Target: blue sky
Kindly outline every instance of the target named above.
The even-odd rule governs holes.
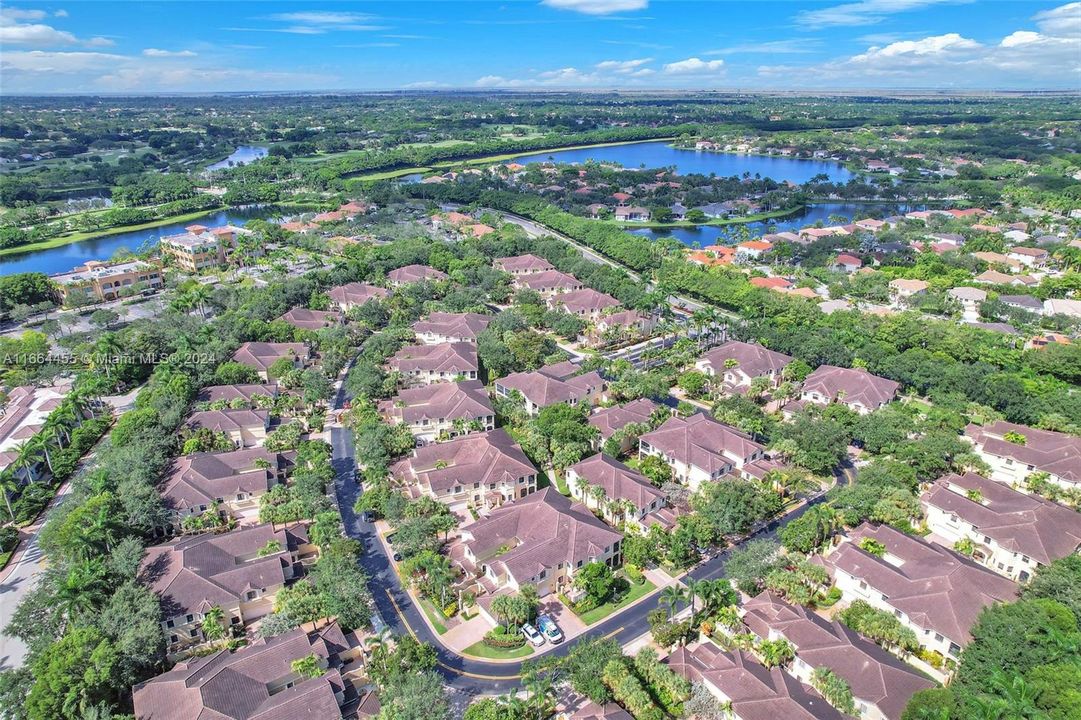
[[[265,90],[478,88],[854,89],[925,88],[956,89],[1081,89],[1081,3],[993,0],[839,0],[818,2],[631,0],[523,0],[463,2],[152,2],[12,2],[0,7],[0,90],[5,94],[183,92]]]

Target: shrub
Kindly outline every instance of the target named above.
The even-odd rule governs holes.
[[[636,585],[641,584],[645,579],[644,573],[635,565],[625,565],[624,570],[629,580]]]
[[[485,634],[483,641],[485,645],[495,648],[508,649],[512,649],[522,647],[526,642],[525,637],[521,634],[502,627],[498,627]]]
[[[7,552],[14,549],[18,541],[19,534],[17,528],[13,526],[0,527],[0,552]]]

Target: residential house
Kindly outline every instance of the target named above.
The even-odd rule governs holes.
[[[62,303],[67,306],[116,300],[128,294],[147,289],[158,289],[164,286],[160,268],[139,260],[110,264],[97,261],[89,261],[71,271],[50,276],[49,280],[54,283]]]
[[[299,628],[271,638],[259,638],[237,651],[219,650],[210,655],[183,660],[166,672],[133,687],[134,716],[136,720],[267,720],[291,718],[337,719],[342,717],[343,707],[353,694],[349,681],[343,676],[362,653],[354,633],[346,635],[335,622],[309,633]],[[294,662],[313,656],[322,673],[315,677],[298,674],[294,668]]]
[[[172,528],[180,528],[184,519],[204,515],[207,511],[223,514],[243,524],[257,522],[260,498],[275,485],[284,481],[286,474],[295,464],[295,453],[270,452],[262,448],[253,448],[221,453],[198,453],[178,458],[159,488],[164,506],[172,515]]]
[[[428,281],[439,281],[449,279],[447,274],[432,267],[416,264],[412,264],[392,270],[387,274],[387,283],[392,287],[401,287],[405,285]]]
[[[594,334],[600,340],[614,337],[618,339],[631,339],[648,335],[654,331],[658,322],[657,316],[653,314],[648,314],[633,310],[623,310],[599,316],[594,323]]]
[[[1027,478],[1035,472],[1048,473],[1048,481],[1067,489],[1081,489],[1081,438],[1069,434],[1033,428],[1000,420],[986,426],[970,425],[965,429],[965,436],[974,446],[976,454],[991,467],[991,479],[1019,488],[1025,487]]]
[[[1052,344],[1060,344],[1067,345],[1071,344],[1071,339],[1067,336],[1060,333],[1049,332],[1045,332],[1029,339],[1024,346],[1025,350],[1034,349],[1041,350]]]
[[[669,207],[669,209],[672,214],[671,216],[674,221],[681,221],[685,220],[688,209],[681,202],[676,202]]]
[[[207,386],[202,388],[197,395],[196,402],[200,404],[205,404],[209,407],[223,406],[232,407],[257,407],[268,403],[279,396],[279,387],[275,384],[256,384],[236,384]]]
[[[1076,318],[1081,318],[1081,300],[1057,298],[1050,298],[1044,301],[1044,311],[1045,315],[1051,316],[1060,314]]]
[[[313,555],[317,551],[308,539],[304,527],[276,529],[267,523],[224,533],[181,537],[164,544],[148,548],[139,568],[139,578],[161,601],[163,630],[172,648],[203,642],[201,621],[212,608],[222,608],[225,622],[240,628],[272,612],[276,593],[302,573],[302,559]]]
[[[844,716],[815,691],[778,667],[768,669],[743,650],[724,651],[710,641],[682,646],[673,651],[665,661],[669,668],[692,683],[700,683],[716,698],[719,704],[730,709],[730,716],[735,720],[844,720]]]
[[[841,592],[843,601],[850,603],[860,599],[895,616],[902,625],[913,630],[922,646],[943,656],[958,659],[962,648],[971,640],[970,631],[983,609],[997,602],[1011,602],[1016,599],[1018,586],[1013,582],[948,549],[884,525],[876,526],[865,523],[849,533],[824,559],[824,564]],[[863,549],[868,540],[884,548],[881,554]]]
[[[274,363],[282,359],[287,359],[296,370],[306,367],[310,358],[310,348],[303,343],[245,342],[232,356],[233,361],[254,368],[264,381],[270,381],[269,372]]]
[[[590,416],[588,422],[599,430],[599,440],[595,443],[597,448],[602,447],[605,441],[630,424],[650,425],[653,415],[663,407],[645,397],[620,405],[598,409]],[[622,439],[620,452],[629,452],[637,442],[636,438],[631,437]]]
[[[827,365],[822,365],[811,373],[804,381],[800,397],[804,401],[824,405],[834,402],[843,403],[860,414],[867,414],[889,403],[896,395],[900,386],[897,382],[871,374],[862,368],[850,369]]]
[[[403,347],[388,360],[387,365],[391,371],[399,373],[406,384],[427,384],[460,379],[477,380],[479,371],[479,363],[476,344],[468,342],[456,342],[431,345],[411,345]]]
[[[521,449],[503,429],[499,429],[470,434],[445,442],[426,445],[413,450],[412,455],[396,463],[392,469],[393,477],[406,485],[410,495],[414,497],[425,495],[448,505],[453,510],[464,513],[468,506],[493,507],[535,492],[537,472]]]
[[[949,297],[959,303],[962,309],[962,315],[965,320],[973,321],[978,320],[980,306],[987,298],[986,292],[977,288],[962,286],[949,289],[947,293]]]
[[[736,255],[738,259],[745,261],[759,259],[763,255],[771,251],[773,247],[772,243],[762,240],[751,240],[739,243],[736,247]]]
[[[594,203],[587,206],[587,210],[589,213],[591,219],[599,219],[606,215],[608,211],[608,206],[602,203]]]
[[[715,420],[706,414],[699,412],[687,418],[672,417],[655,430],[641,436],[639,442],[639,457],[654,455],[660,457],[672,468],[675,479],[689,487],[692,492],[697,491],[702,483],[715,481],[747,464],[764,457],[765,448],[753,440],[750,435]]]
[[[388,297],[389,293],[386,289],[359,282],[355,282],[332,288],[328,293],[332,305],[342,312],[347,312],[353,308],[362,306],[373,300],[382,300]]]
[[[1005,255],[999,253],[988,251],[979,251],[970,254],[974,257],[987,263],[992,266],[998,266],[1007,267],[1013,270],[1019,270],[1022,266],[1020,262]]]
[[[793,283],[786,278],[775,276],[773,277],[753,277],[749,279],[750,284],[756,287],[773,290],[782,291],[792,287]]]
[[[850,254],[842,253],[837,256],[830,269],[848,273],[853,273],[857,271],[862,267],[863,263],[861,259]]]
[[[895,299],[905,299],[920,295],[924,295],[930,284],[922,280],[914,279],[901,278],[890,281],[889,285],[890,293]]]
[[[801,606],[793,605],[768,590],[745,603],[743,621],[747,628],[764,641],[786,640],[794,647],[795,657],[787,670],[803,683],[812,684],[815,669],[826,667],[848,684],[858,716],[863,720],[899,720],[913,695],[917,692],[937,687],[936,683],[838,621],[831,622]]]
[[[251,231],[233,226],[226,226],[210,229],[202,225],[192,225],[185,228],[185,233],[162,237],[159,242],[159,250],[163,257],[171,259],[180,268],[188,272],[197,272],[211,267],[215,267],[226,263],[231,252],[236,246],[240,235],[251,235]]]
[[[432,312],[425,318],[414,323],[412,327],[419,341],[426,345],[434,345],[442,343],[476,343],[479,335],[489,324],[492,320],[491,316],[474,313],[460,313]]]
[[[1027,295],[1000,295],[998,299],[1006,306],[1015,309],[1022,310],[1040,315],[1044,312],[1043,302],[1035,297]]]
[[[303,308],[293,308],[277,319],[301,330],[314,331],[335,326],[341,323],[342,317],[340,313],[335,311],[322,311]]]
[[[548,298],[547,303],[549,309],[562,311],[580,318],[591,323],[597,321],[606,310],[619,306],[620,302],[614,297],[597,291],[591,288],[585,288],[580,290],[561,293]]]
[[[988,269],[973,278],[973,282],[984,284],[1013,285],[1022,286],[1031,286],[1038,285],[1039,281],[1031,275],[1010,275],[992,269]]]
[[[1045,266],[1049,258],[1049,254],[1047,250],[1042,248],[1024,247],[1013,247],[1007,253],[1007,257],[1016,261],[1027,267],[1034,268],[1039,268]]]
[[[972,544],[971,557],[990,569],[1015,581],[1026,582],[1038,567],[1048,565],[1054,560],[1077,553],[1081,547],[1081,514],[1036,495],[1028,495],[1014,490],[1002,483],[987,479],[975,473],[953,474],[939,478],[920,498],[932,539],[953,547],[963,539]]]
[[[525,254],[525,255],[501,258],[495,260],[493,266],[497,269],[516,277],[551,271],[555,269],[548,261],[533,254]]]
[[[775,387],[780,383],[783,369],[792,361],[792,357],[770,350],[760,345],[739,341],[729,341],[708,352],[694,364],[697,369],[712,378],[720,378],[720,384],[729,392],[738,392],[747,390],[755,378],[764,377],[769,381],[770,387]]]
[[[71,389],[71,382],[62,382],[47,387],[23,386],[15,387],[8,393],[5,404],[0,407],[0,473],[14,466],[14,473],[21,483],[26,483],[38,480],[43,467],[41,458],[27,467],[20,467],[20,456],[27,447],[26,443],[42,430],[49,415],[61,405]]]
[[[592,509],[601,513],[602,517],[613,526],[619,523],[629,523],[644,529],[647,516],[655,513],[666,505],[665,493],[651,483],[645,476],[603,453],[598,453],[569,467],[566,472],[566,482],[572,497]]]
[[[622,535],[594,516],[586,507],[559,494],[553,486],[506,504],[461,530],[462,565],[477,574],[480,584],[491,593],[501,590],[517,591],[527,584],[535,586],[541,598],[571,589],[575,572],[588,563],[600,562],[616,569],[622,562],[621,546]]]
[[[495,426],[495,413],[483,384],[478,379],[461,382],[440,382],[417,388],[401,390],[395,398],[380,403],[380,412],[391,425],[406,425],[419,444],[425,444],[475,431],[493,430]]]
[[[583,403],[592,405],[601,401],[606,386],[602,377],[595,371],[577,375],[580,370],[577,365],[569,362],[563,362],[542,367],[536,371],[515,373],[495,381],[494,385],[497,396],[513,399],[519,393],[528,415],[537,415],[542,408],[562,402],[572,405]]]
[[[1003,233],[1003,237],[1013,243],[1020,243],[1029,240],[1032,236],[1023,230],[1017,229],[1013,229]]]
[[[184,428],[192,433],[200,429],[208,429],[216,433],[224,433],[239,448],[260,447],[265,440],[270,426],[270,414],[267,410],[240,408],[223,408],[225,409],[194,412],[185,423]]]
[[[615,219],[620,221],[641,222],[648,222],[650,219],[650,211],[646,207],[620,205],[615,208],[614,213]]]
[[[855,221],[853,224],[858,228],[872,233],[876,233],[888,228],[889,224],[884,221],[870,218],[866,218]]]
[[[555,270],[549,270],[540,272],[515,276],[514,287],[518,289],[526,289],[535,291],[546,297],[561,293],[580,290],[585,287],[579,280],[568,274]]]

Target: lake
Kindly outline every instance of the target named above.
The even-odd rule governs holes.
[[[922,205],[854,203],[821,203],[807,206],[802,212],[788,217],[743,224],[753,238],[771,232],[795,231],[819,221],[826,225],[834,224],[829,221],[830,215],[843,216],[846,222],[866,217],[882,217],[924,209]],[[722,226],[703,225],[693,228],[677,228],[657,229],[628,227],[628,232],[653,239],[671,236],[688,245],[696,245],[703,247],[713,244],[723,244],[741,237],[740,224]]]
[[[675,148],[667,141],[646,141],[634,143],[569,150],[544,151],[524,154],[507,161],[523,164],[539,162],[582,163],[590,160],[619,163],[627,169],[675,167],[677,174],[713,174],[719,177],[741,176],[745,173],[767,177],[779,182],[788,181],[801,184],[820,174],[827,174],[832,182],[847,182],[854,175],[837,162],[742,154],[710,152]]]
[[[268,148],[259,146],[240,146],[230,155],[225,159],[211,165],[206,168],[209,172],[224,169],[233,166],[246,164],[267,156],[268,152]]]
[[[187,225],[198,224],[211,228],[230,224],[241,225],[253,218],[265,218],[275,214],[264,209],[247,211],[236,210],[222,211],[195,220],[111,235],[83,241],[45,250],[34,251],[24,254],[0,256],[0,275],[5,275],[26,272],[39,272],[50,274],[65,272],[90,260],[108,260],[120,249],[136,251],[145,246],[155,247],[161,237],[182,233]]]

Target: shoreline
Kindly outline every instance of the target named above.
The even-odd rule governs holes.
[[[623,222],[608,220],[598,221],[609,224],[613,224],[623,230],[646,229],[658,230],[673,229],[693,229],[712,226],[719,227],[742,224],[748,224],[792,216],[804,211],[809,203],[778,210],[755,214],[737,218],[715,219],[701,223],[694,223],[687,221],[680,221],[669,223],[639,222]]]

